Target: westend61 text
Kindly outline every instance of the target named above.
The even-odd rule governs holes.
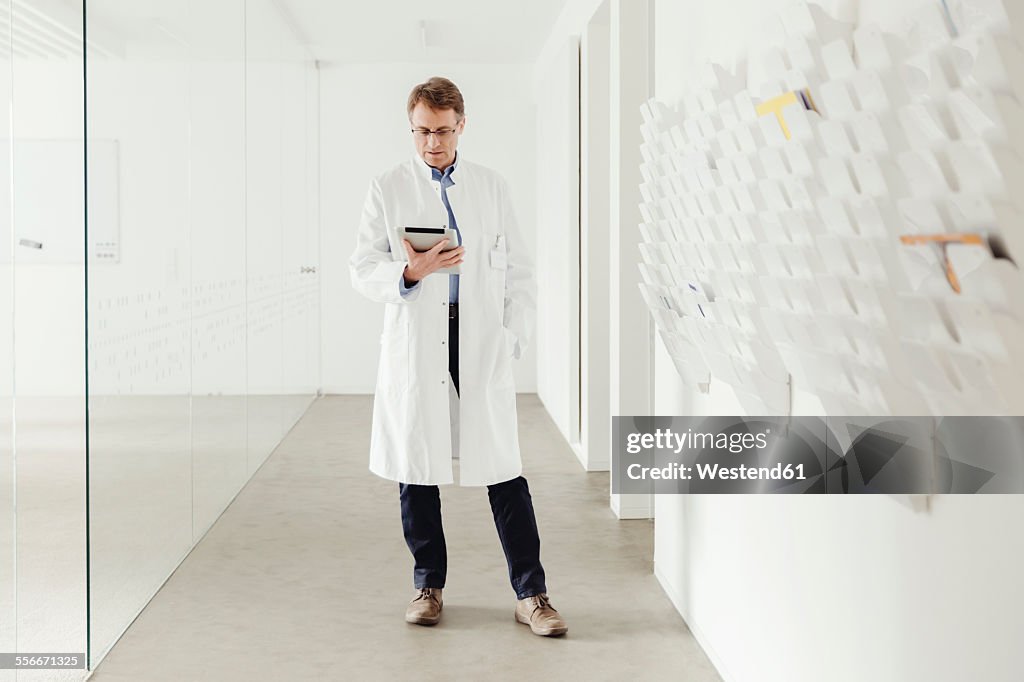
[[[752,467],[745,465],[725,467],[718,464],[698,463],[694,466],[689,466],[678,463],[673,463],[663,467],[646,467],[636,462],[627,467],[627,476],[633,480],[692,480],[695,472],[697,480],[805,480],[803,464],[785,464],[779,463],[770,467]]]

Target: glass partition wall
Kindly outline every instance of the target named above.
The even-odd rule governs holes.
[[[275,0],[89,0],[86,5],[61,0],[0,0],[0,173],[0,337],[0,652],[86,652],[93,668],[291,428],[317,394],[319,375],[319,72],[283,5]],[[86,671],[0,671],[0,680],[81,679]]]
[[[53,0],[0,0],[0,235],[0,392],[0,653],[76,653],[81,657],[87,649],[87,562],[85,244],[83,13],[79,5]],[[5,656],[0,681],[79,679],[82,670],[14,671]]]
[[[15,562],[14,469],[14,365],[13,331],[14,311],[13,222],[11,216],[11,186],[10,169],[13,145],[10,115],[13,80],[13,55],[10,32],[11,13],[10,0],[0,0],[0,170],[4,181],[0,183],[0,652],[13,652],[17,648]],[[7,682],[14,679],[14,672],[0,670],[0,682]]]

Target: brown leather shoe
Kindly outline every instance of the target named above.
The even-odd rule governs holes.
[[[533,633],[542,636],[557,636],[567,633],[567,625],[558,613],[550,604],[547,594],[540,594],[517,601],[515,616],[517,622],[529,625]]]
[[[438,588],[421,588],[416,596],[408,605],[405,617],[406,622],[421,625],[436,625],[439,621],[442,608],[442,590]]]

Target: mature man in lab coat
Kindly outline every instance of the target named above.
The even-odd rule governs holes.
[[[406,621],[426,626],[439,623],[447,564],[438,485],[453,483],[453,451],[458,453],[460,485],[486,487],[517,600],[514,618],[542,636],[562,635],[568,628],[547,597],[538,531],[528,485],[521,472],[512,359],[520,357],[531,335],[535,296],[532,267],[518,228],[506,181],[498,173],[462,158],[456,149],[466,123],[464,100],[458,88],[448,79],[435,77],[414,87],[406,104],[417,155],[375,178],[369,189],[350,266],[353,287],[369,298],[386,304],[373,415],[370,468],[375,474],[398,482],[405,541],[413,555],[415,596],[406,610]],[[459,247],[447,250],[445,241],[425,252],[416,252],[402,236],[403,227],[443,227],[457,231]],[[458,265],[459,275],[435,271]]]

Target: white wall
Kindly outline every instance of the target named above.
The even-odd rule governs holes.
[[[611,463],[611,417],[617,414],[647,414],[649,409],[649,318],[638,289],[639,184],[640,105],[649,97],[648,61],[649,43],[648,0],[605,0],[587,23],[581,45],[581,141],[581,245],[582,317],[581,370],[582,414],[581,447],[577,453],[586,471],[607,470]],[[618,495],[611,498],[613,509],[621,516],[650,517],[649,496],[630,498],[625,510]]]
[[[556,35],[557,48],[544,62],[536,82],[537,168],[543,170],[536,179],[538,227],[546,235],[545,248],[538,255],[538,275],[544,283],[545,294],[538,299],[537,342],[546,350],[538,358],[537,393],[567,442],[574,443],[579,441],[579,262],[579,39],[562,32]]]
[[[646,413],[649,408],[650,375],[648,318],[637,289],[638,271],[634,255],[639,215],[639,105],[648,97],[648,0],[568,0],[533,68],[538,120],[538,166],[546,174],[538,179],[538,216],[552,248],[543,255],[540,267],[548,293],[540,308],[537,330],[546,354],[538,360],[538,394],[566,440],[572,444],[585,470],[603,470],[609,466],[610,415]],[[611,500],[617,514],[650,517],[648,500],[630,499],[625,512],[617,495]],[[626,84],[620,82],[620,74],[627,74]]]
[[[1021,678],[1015,648],[1024,638],[1024,590],[1019,577],[1024,571],[1024,496],[942,496],[931,499],[931,508],[915,508],[891,497],[685,496],[656,496],[655,573],[726,681],[829,681],[1006,680]],[[732,0],[726,3],[657,0],[656,97],[674,102],[701,61],[711,59],[730,64],[731,56],[755,41],[765,13],[787,7],[785,0]],[[656,341],[654,414],[743,414],[729,387],[715,383],[709,396],[692,394],[682,387],[659,337]],[[859,5],[832,3],[848,18],[887,24],[928,0],[896,2],[866,0]],[[813,401],[804,394],[794,412],[814,411]]]
[[[611,44],[610,3],[605,1],[588,23],[581,40],[580,74],[581,138],[580,164],[581,170],[580,268],[582,297],[581,318],[581,449],[576,453],[586,471],[605,471],[610,467],[610,362],[609,358],[610,330],[611,223],[610,208],[611,99],[610,86]]]
[[[611,176],[610,209],[611,271],[610,292],[610,415],[651,415],[653,387],[652,323],[638,286],[642,280],[637,264],[641,259],[639,244],[641,164],[640,107],[653,93],[653,0],[611,0],[611,151],[609,168]],[[652,495],[628,495],[612,494],[610,500],[613,511],[621,518],[649,518],[654,515]]]
[[[530,65],[404,63],[386,64],[321,65],[321,168],[323,357],[322,384],[325,393],[372,393],[375,385],[383,307],[358,295],[350,286],[348,265],[365,196],[372,177],[415,155],[405,107],[408,93],[415,84],[437,74],[450,78],[458,85],[466,101],[467,126],[458,146],[461,156],[497,170],[509,181],[521,229],[536,261],[537,214],[535,200],[537,173],[534,140],[535,130]],[[513,364],[518,392],[536,392],[537,339],[533,341],[521,360]],[[544,294],[544,283],[539,281],[540,296]]]
[[[548,294],[539,307],[538,336],[545,349],[545,355],[538,359],[538,395],[563,436],[583,458],[580,433],[581,409],[580,343],[579,339],[580,299],[579,229],[580,221],[580,122],[580,40],[587,23],[601,4],[602,0],[567,0],[534,64],[533,87],[536,94],[538,127],[537,141],[538,167],[552,176],[550,181],[538,178],[538,217],[546,233],[553,235],[553,248],[542,255],[541,268]]]

